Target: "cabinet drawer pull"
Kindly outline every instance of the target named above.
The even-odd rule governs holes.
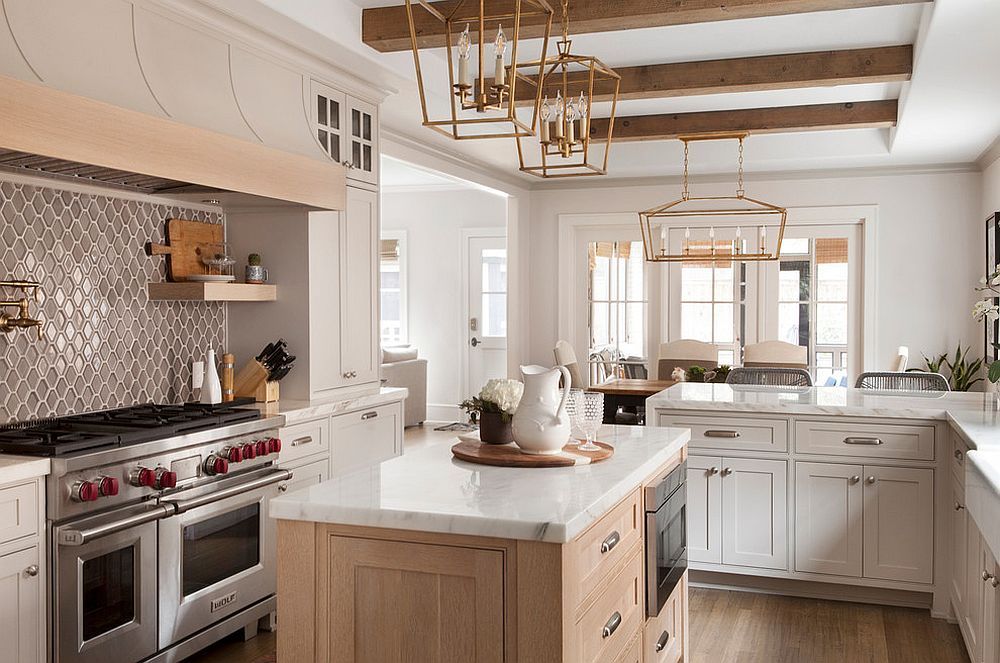
[[[601,554],[607,553],[614,549],[620,541],[620,533],[617,531],[613,531],[602,543],[600,548]]]
[[[955,459],[961,461],[962,457],[963,457],[963,453],[961,450],[957,449],[954,451],[954,455]]]
[[[379,413],[375,411],[371,411],[366,413],[361,416],[361,421],[365,421],[377,418]]]
[[[660,652],[664,650],[669,641],[670,636],[667,631],[663,631],[659,637],[655,645],[655,651]]]
[[[876,437],[847,437],[842,441],[846,444],[853,445],[861,445],[876,446],[884,444],[881,439]]]
[[[303,445],[308,444],[313,442],[313,438],[310,434],[309,436],[305,436],[294,439],[291,443],[291,446],[294,447]]]
[[[704,437],[709,438],[720,438],[733,439],[741,437],[741,433],[739,431],[727,430],[706,430],[704,433]]]
[[[615,611],[603,627],[602,632],[602,638],[605,639],[613,635],[622,623],[622,615],[617,611]]]

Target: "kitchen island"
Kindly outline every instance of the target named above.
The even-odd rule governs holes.
[[[647,621],[643,489],[668,475],[685,458],[688,430],[605,426],[597,437],[616,448],[612,459],[591,465],[542,469],[481,466],[453,459],[448,444],[434,445],[271,501],[271,515],[278,519],[279,660],[364,662],[423,661],[592,662],[682,661],[686,644],[686,577],[682,579],[657,615]]]
[[[688,466],[688,528],[692,581],[744,587],[780,593],[930,608],[933,616],[958,620],[972,661],[1000,662],[1000,570],[995,559],[1000,550],[1000,415],[994,393],[895,392],[828,387],[788,388],[682,383],[647,399],[647,422],[652,425],[691,428]]]

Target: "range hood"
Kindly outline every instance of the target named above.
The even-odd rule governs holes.
[[[235,192],[327,210],[344,210],[346,201],[346,174],[343,166],[279,150],[256,143],[74,95],[38,84],[0,76],[0,169],[37,174],[79,182],[115,186],[145,193]]]

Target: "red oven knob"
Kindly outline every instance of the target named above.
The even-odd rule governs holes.
[[[257,456],[266,456],[269,452],[267,443],[263,440],[255,442],[255,451]]]
[[[177,476],[176,472],[168,470],[164,468],[157,468],[156,473],[156,488],[161,489],[174,488],[177,484]]]
[[[241,452],[243,459],[246,460],[254,459],[256,456],[255,445],[251,443],[247,443],[242,446]]]
[[[281,449],[281,440],[277,438],[270,438],[267,442],[268,449],[269,453],[279,453]]]
[[[139,487],[154,487],[156,482],[156,477],[153,470],[143,467],[139,467],[139,468],[131,472],[129,476],[129,482],[132,486]]]
[[[93,482],[84,480],[76,482],[71,489],[71,499],[78,502],[96,501],[100,497],[98,486]]]
[[[206,460],[204,466],[204,470],[207,475],[211,476],[228,473],[229,468],[227,459],[220,456],[210,455]]]
[[[238,446],[232,446],[227,448],[226,453],[227,460],[231,463],[240,463],[243,459],[242,451],[241,447],[237,445]]]
[[[116,496],[119,492],[119,488],[118,479],[111,477],[100,477],[98,484],[98,491],[101,496]]]

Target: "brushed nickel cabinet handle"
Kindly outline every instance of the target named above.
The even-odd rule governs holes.
[[[965,506],[960,503],[956,500],[954,507],[954,511],[959,511],[965,509]]]
[[[733,439],[741,437],[741,432],[732,430],[706,430],[704,433],[704,437],[711,438],[720,438]]]
[[[869,476],[866,480],[869,485],[872,485],[876,483],[876,478],[873,476]]]
[[[36,577],[39,572],[39,566],[33,564],[24,569],[24,574],[28,577]]]
[[[728,476],[732,474],[733,470],[730,468],[723,468],[721,472],[722,476]]]
[[[602,629],[602,638],[605,639],[613,635],[622,623],[622,615],[616,610],[611,616]]]
[[[303,445],[308,444],[313,442],[313,436],[304,436],[295,439],[291,442],[291,446],[294,447]]]
[[[982,578],[984,582],[987,582],[992,580],[996,580],[996,577],[987,570],[982,571]]]
[[[349,372],[344,372],[341,376],[345,379],[350,379],[351,375],[351,373]]]
[[[600,551],[603,554],[608,553],[616,547],[620,541],[620,534],[618,531],[614,531],[606,537],[601,544]]]
[[[373,411],[365,413],[361,417],[361,421],[367,421],[378,417],[378,412]]]
[[[961,450],[957,449],[954,452],[954,456],[956,460],[961,460],[963,456],[963,452]]]
[[[864,445],[873,446],[882,445],[883,443],[881,439],[877,437],[847,437],[842,441],[846,444],[853,445]]]
[[[709,476],[713,476],[719,473],[719,469],[716,467],[712,467],[707,470],[707,472]]]
[[[850,477],[850,483],[852,484],[856,484],[860,482],[860,476],[858,475],[854,475]]]
[[[659,637],[655,645],[655,652],[661,652],[665,648],[669,641],[669,634],[667,631],[663,631]]]

